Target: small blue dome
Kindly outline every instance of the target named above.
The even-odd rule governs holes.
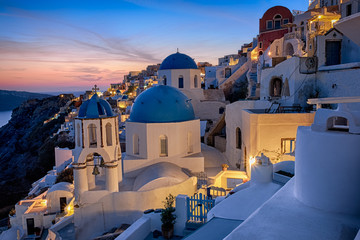
[[[99,98],[97,94],[94,94],[91,99],[84,102],[81,106],[79,112],[78,117],[83,118],[92,118],[109,117],[114,116],[110,104],[105,100]]]
[[[192,58],[187,55],[180,53],[177,52],[177,53],[169,55],[169,56],[164,59],[159,68],[159,70],[174,69],[198,69],[198,68],[195,62]]]
[[[132,107],[130,115],[129,121],[133,122],[152,123],[179,122],[185,121],[194,120],[195,118],[193,107],[190,100],[181,92],[177,89],[173,87],[164,85],[154,87],[150,88],[140,94],[136,99]]]

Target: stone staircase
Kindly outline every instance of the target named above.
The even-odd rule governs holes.
[[[219,84],[219,88],[223,90],[226,98],[230,94],[231,90],[231,89],[236,81],[242,77],[245,77],[251,65],[251,61],[247,61],[237,70],[228,78]]]
[[[251,65],[251,67],[247,73],[247,78],[249,83],[248,88],[249,95],[248,97],[249,99],[258,97],[256,95],[256,90],[258,81],[257,76],[257,61],[256,63],[255,61],[250,63]]]

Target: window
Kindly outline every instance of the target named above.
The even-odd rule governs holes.
[[[167,157],[168,155],[168,141],[166,136],[165,135],[161,135],[160,138],[160,157]]]
[[[188,154],[193,152],[193,142],[192,133],[190,132],[188,132],[187,137],[187,152]]]
[[[276,46],[276,50],[275,53],[277,57],[279,54],[279,48],[280,47]]]
[[[77,146],[80,147],[80,124],[77,124],[77,137],[76,135],[77,141]]]
[[[282,19],[281,15],[276,15],[274,18],[274,28],[276,29],[280,29],[281,27],[281,17]]]
[[[167,79],[165,75],[163,77],[163,85],[167,85]]]
[[[197,75],[195,75],[194,80],[194,88],[198,88],[198,82]]]
[[[138,155],[139,153],[139,136],[135,134],[133,136],[133,154]]]
[[[273,28],[273,24],[272,20],[268,20],[266,23],[267,27],[267,29],[272,29]]]
[[[281,141],[281,153],[284,154],[290,154],[294,152],[295,148],[295,138],[282,138]]]
[[[184,80],[182,75],[180,75],[178,81],[178,87],[180,88],[184,88]]]
[[[96,148],[97,146],[97,139],[96,128],[95,124],[89,124],[88,129],[89,145],[90,148]]]
[[[283,24],[285,25],[285,24],[289,23],[289,18],[288,20],[287,18],[283,20]]]
[[[275,78],[271,80],[270,84],[270,88],[269,91],[270,89],[269,95],[272,97],[281,97],[282,85],[282,80],[278,78]]]
[[[242,141],[242,135],[241,130],[238,126],[236,129],[236,148],[241,149]]]
[[[262,49],[262,42],[259,42],[259,49]]]
[[[348,4],[346,7],[346,16],[350,16],[352,12],[351,9],[352,11],[352,4]]]
[[[341,131],[348,132],[349,130],[349,123],[347,119],[343,117],[335,116],[334,117],[330,117],[327,121],[327,129],[333,131]]]
[[[112,127],[110,123],[107,123],[105,129],[106,127],[106,138],[107,146],[112,146]]]
[[[223,114],[225,112],[225,108],[224,107],[220,107],[219,110],[219,114]]]
[[[225,68],[225,78],[229,78],[231,75],[231,68]]]

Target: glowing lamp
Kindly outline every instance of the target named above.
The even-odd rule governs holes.
[[[269,56],[271,56],[271,52],[269,50],[268,55]]]
[[[252,166],[255,162],[255,157],[250,157],[250,161],[248,162],[250,162],[250,166]]]

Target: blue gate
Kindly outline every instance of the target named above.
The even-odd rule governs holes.
[[[210,209],[215,205],[215,200],[213,199],[208,198],[200,193],[201,194],[197,194],[190,198],[187,198],[187,204],[188,212],[187,217],[188,215],[188,221],[193,222],[202,222],[202,223],[206,222],[207,218],[207,214]]]

